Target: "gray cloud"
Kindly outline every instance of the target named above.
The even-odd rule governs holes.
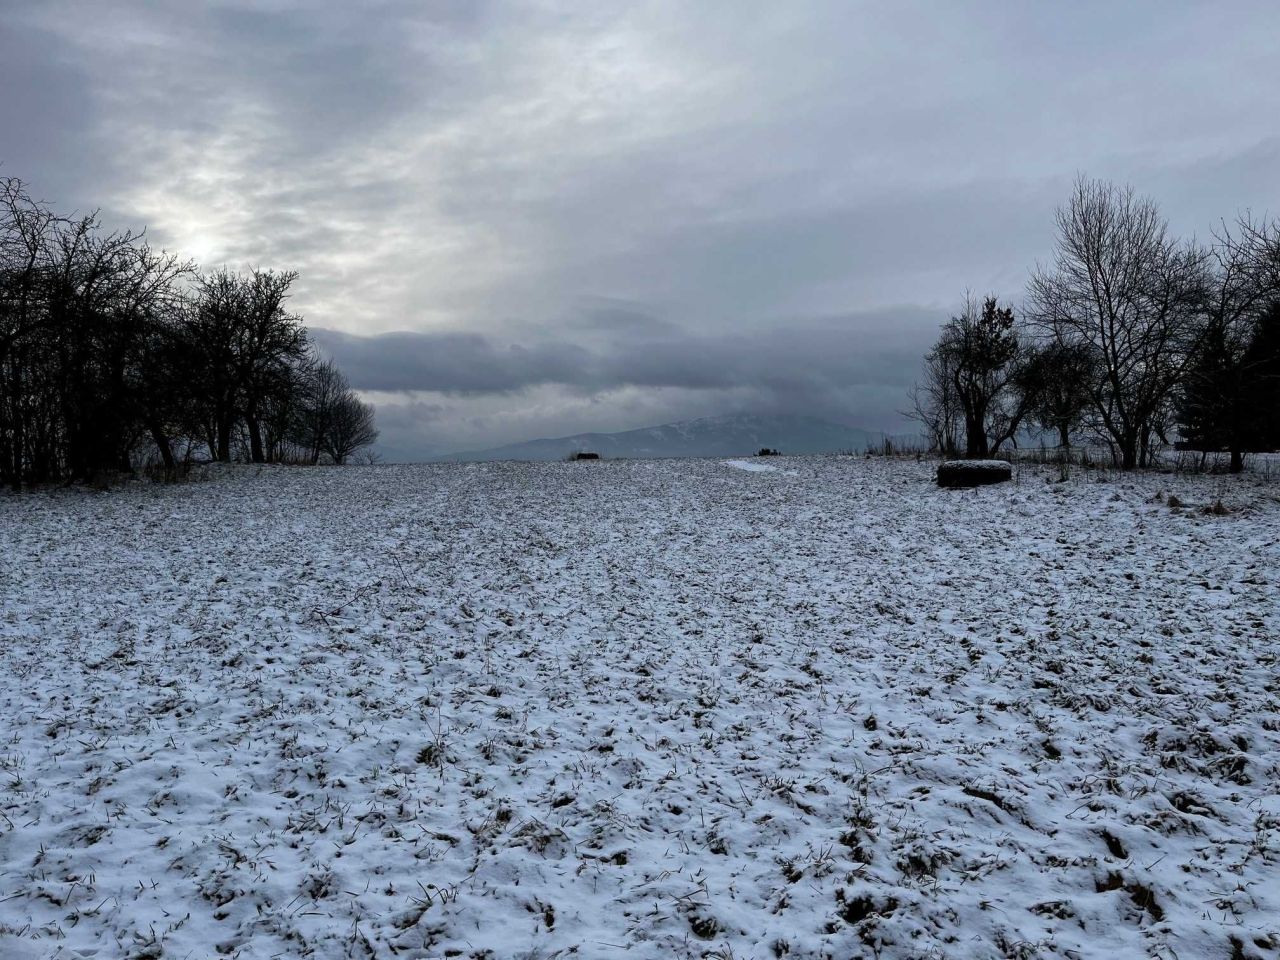
[[[845,419],[891,428],[927,333],[915,318],[941,319],[968,287],[1016,297],[1033,262],[1049,253],[1052,211],[1077,171],[1128,181],[1159,198],[1178,230],[1203,234],[1242,207],[1280,214],[1280,139],[1270,123],[1280,76],[1274,45],[1280,11],[1270,0],[1219,6],[1092,0],[1074,4],[892,3],[643,0],[621,6],[564,2],[227,0],[165,5],[135,0],[10,0],[0,29],[0,159],[4,169],[66,208],[94,208],[204,262],[292,267],[302,272],[294,304],[377,401],[389,444],[516,440],[511,431],[641,427],[647,418],[718,413],[756,404],[845,410]]]
[[[593,359],[580,347],[570,343],[543,343],[530,346],[496,341],[479,333],[439,332],[392,332],[369,337],[317,328],[311,332],[318,346],[337,361],[356,389],[382,392],[425,391],[464,396],[477,394],[510,393],[545,383],[579,383],[583,372]]]
[[[807,413],[894,429],[906,427],[901,411],[907,387],[943,316],[935,311],[902,308],[865,316],[833,317],[729,334],[704,334],[626,310],[619,325],[611,314],[593,333],[568,340],[548,331],[521,343],[477,333],[401,332],[364,336],[323,329],[312,330],[315,342],[347,372],[355,387],[381,399],[379,410],[402,455],[486,444],[486,429],[503,441],[519,439],[525,429],[541,435],[632,424],[614,417],[572,429],[545,410],[615,405],[624,397],[645,416],[664,418],[746,411]],[[508,411],[506,424],[494,425],[489,414],[478,423],[451,425],[449,419],[464,409]],[[635,397],[647,395],[663,402],[635,404]],[[523,406],[530,393],[539,394],[539,404]]]
[[[703,335],[628,314],[628,336],[603,336],[594,343],[546,336],[526,344],[475,333],[402,331],[366,336],[325,329],[311,330],[316,344],[339,363],[358,390],[386,392],[427,392],[458,396],[513,393],[532,386],[553,384],[589,392],[628,386],[725,389],[740,385],[768,386],[777,391],[803,391],[826,386],[844,387],[860,383],[902,384],[936,334],[942,315],[929,311],[902,309],[868,317],[833,318],[821,324],[812,321],[728,335]]]

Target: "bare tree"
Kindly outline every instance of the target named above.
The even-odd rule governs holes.
[[[0,181],[0,477],[12,484],[67,479],[89,479],[102,471],[129,470],[131,449],[153,421],[148,369],[153,333],[176,293],[176,282],[190,267],[173,256],[154,251],[140,233],[102,231],[95,213],[72,220],[56,216],[42,204],[32,201],[19,180]]]
[[[260,405],[258,413],[263,451],[268,462],[310,462],[309,451],[297,442],[298,422],[304,413],[308,381],[312,361],[309,356],[291,363],[283,369],[271,390]]]
[[[246,312],[239,330],[236,354],[236,371],[239,389],[238,406],[249,437],[250,459],[257,464],[267,460],[263,437],[263,419],[272,408],[287,405],[295,385],[294,371],[306,358],[307,336],[300,318],[287,313],[283,307],[289,288],[297,276],[296,272],[281,272],[253,269],[244,279]]]
[[[325,449],[335,464],[341,464],[358,451],[373,444],[379,435],[375,426],[373,406],[359,399],[352,391],[347,390],[335,405],[332,418],[325,435]]]
[[[314,398],[309,378],[312,365],[305,327],[285,306],[295,273],[264,270],[236,273],[223,269],[185,280],[193,265],[152,248],[141,233],[103,231],[95,214],[65,219],[31,198],[21,181],[0,177],[0,483],[14,484],[93,479],[104,471],[126,471],[151,444],[168,472],[178,464],[175,448],[191,451],[198,437],[217,459],[225,461],[241,450],[257,463],[285,455],[305,400]],[[323,450],[342,460],[376,437],[370,408],[355,397],[334,366],[324,368],[331,382],[322,405],[338,426],[318,425],[305,446],[313,463]]]
[[[1268,298],[1280,295],[1280,219],[1257,219],[1247,213],[1237,218],[1235,232],[1224,228],[1218,239],[1219,246],[1226,249],[1248,275],[1255,288],[1265,292]]]
[[[32,391],[42,378],[38,346],[47,323],[44,282],[48,272],[55,232],[66,223],[44,205],[32,200],[20,179],[0,178],[0,479],[17,487],[37,472],[43,478],[44,470],[37,467],[42,439],[53,429],[44,400],[51,396],[47,390]]]
[[[309,463],[316,464],[326,449],[327,439],[334,425],[340,406],[349,393],[348,381],[332,360],[312,361],[305,374],[299,406],[294,424],[294,438]]]
[[[955,358],[949,353],[935,348],[926,355],[923,366],[923,378],[910,389],[911,410],[906,411],[906,416],[921,424],[932,450],[947,456],[954,456],[958,449],[958,439],[964,428],[962,408],[955,389],[952,366]]]
[[[183,324],[184,333],[191,369],[193,404],[193,415],[214,459],[220,462],[230,462],[232,458],[232,441],[237,420],[239,388],[237,357],[239,330],[247,310],[244,287],[236,275],[225,269],[201,275],[198,279],[195,296],[189,304]]]
[[[293,441],[302,449],[304,457],[312,464],[318,463],[323,452],[336,464],[344,464],[356,453],[369,447],[376,441],[378,434],[374,421],[374,408],[357,397],[346,378],[332,360],[313,360],[306,369],[294,424]],[[371,451],[365,459],[371,462]]]
[[[195,390],[203,428],[215,459],[228,462],[232,457],[232,441],[239,425],[243,427],[248,440],[249,458],[254,462],[266,461],[268,444],[264,443],[262,419],[286,403],[296,384],[295,370],[306,361],[307,337],[301,319],[288,313],[283,306],[296,273],[255,269],[243,275],[223,269],[199,277],[196,297],[185,323],[194,361]]]
[[[1091,389],[1091,407],[1099,428],[1111,442],[1123,469],[1131,469],[1147,462],[1169,400],[1197,346],[1206,284],[1206,254],[1202,249],[1173,240],[1154,202],[1110,183],[1080,178],[1067,205],[1057,211],[1057,254],[1051,267],[1037,267],[1029,287],[1030,315],[1055,341],[1085,350],[1094,358],[1099,374]]]

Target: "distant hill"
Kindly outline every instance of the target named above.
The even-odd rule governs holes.
[[[534,461],[560,460],[577,451],[593,451],[606,458],[647,458],[751,455],[763,447],[777,448],[784,454],[809,454],[864,450],[869,444],[881,442],[883,434],[808,416],[740,414],[697,419],[614,433],[589,433],[557,438],[540,439],[482,450],[462,452],[436,457],[437,461],[525,460]]]

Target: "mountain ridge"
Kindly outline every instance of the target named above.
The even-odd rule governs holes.
[[[782,453],[807,454],[859,451],[882,440],[886,434],[807,415],[775,414],[734,414],[699,418],[610,433],[594,432],[551,438],[542,438],[478,450],[462,451],[432,457],[432,462],[476,462],[494,460],[519,460],[546,461],[563,459],[576,452],[589,451],[606,458],[646,459],[707,456],[742,456],[754,454],[763,447],[778,448]]]

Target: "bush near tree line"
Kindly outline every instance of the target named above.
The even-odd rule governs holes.
[[[1055,258],[1034,270],[1019,317],[993,297],[966,297],[962,310],[945,324],[936,345],[925,358],[923,376],[913,390],[911,416],[922,424],[933,449],[947,456],[994,457],[1029,428],[1052,434],[1066,453],[1075,437],[1103,441],[1123,470],[1150,465],[1158,447],[1179,434],[1184,446],[1231,453],[1231,470],[1242,470],[1245,453],[1280,448],[1280,221],[1259,221],[1246,214],[1220,229],[1209,246],[1174,238],[1154,202],[1112,183],[1079,178],[1067,204],[1058,210]]]
[[[67,219],[31,197],[20,180],[0,177],[0,484],[15,486],[61,481],[90,481],[153,456],[170,475],[199,455],[220,461],[343,463],[377,439],[372,407],[358,398],[335,365],[315,354],[301,318],[285,307],[296,273],[265,270],[199,272],[191,262],[152,248],[141,233],[105,231],[95,214]]]

